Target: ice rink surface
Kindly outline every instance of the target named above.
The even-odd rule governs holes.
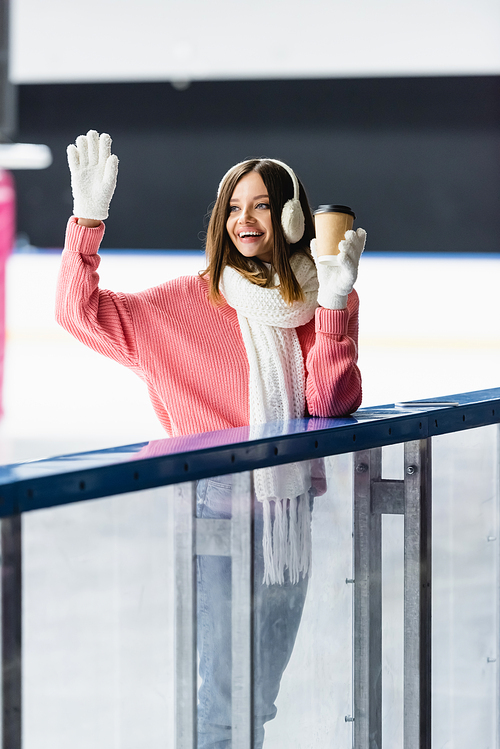
[[[168,488],[31,513],[24,518],[24,744],[27,749],[165,749],[173,749],[173,635],[172,490]],[[498,520],[497,429],[492,427],[434,439],[434,717],[433,749],[470,749],[471,745],[491,749],[498,746]],[[499,386],[500,356],[499,302],[500,256],[367,255],[362,260],[357,289],[361,299],[359,361],[363,377],[365,406]],[[4,393],[5,415],[0,427],[0,457],[4,463],[163,438],[143,385],[135,375],[82,346],[54,324],[53,311],[59,252],[17,253],[9,260],[7,310],[8,332]],[[278,717],[267,726],[266,749],[351,749],[351,724],[344,719],[351,714],[351,591],[344,581],[352,576],[350,455],[327,459],[328,493],[316,502],[313,518],[314,567],[299,636],[278,697]],[[384,749],[402,747],[401,667],[402,518],[384,518]],[[119,291],[139,290],[204,268],[203,253],[103,252],[101,285]],[[386,477],[399,478],[400,455],[396,447],[384,453]]]
[[[357,285],[360,301],[359,363],[363,378],[364,406],[494,387],[499,385],[500,359],[499,290],[500,282],[500,256],[366,255],[362,259]],[[54,298],[60,253],[17,253],[9,260],[7,307],[8,336],[5,377],[5,416],[0,426],[0,446],[3,462],[32,459],[54,454],[144,441],[165,436],[151,408],[144,385],[133,373],[84,347],[54,323]],[[204,267],[204,253],[120,252],[104,252],[100,268],[101,286],[118,291],[138,291],[178,276],[195,273]]]

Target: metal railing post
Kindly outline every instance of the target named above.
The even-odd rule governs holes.
[[[381,673],[382,652],[381,557],[381,516],[372,512],[371,494],[373,482],[381,478],[381,447],[355,453],[354,458],[354,643],[353,651],[354,663],[354,735],[353,744],[355,749],[381,749],[382,744],[381,721],[382,684]]]
[[[232,749],[251,749],[253,742],[253,688],[252,647],[253,641],[252,608],[253,575],[252,472],[233,475],[231,520],[211,520],[196,518],[196,482],[176,486],[175,511],[176,628],[175,649],[176,749],[195,749],[197,744],[197,662],[196,633],[197,629],[196,588],[196,554],[231,556],[231,641],[228,645],[232,653]]]
[[[197,741],[197,659],[196,636],[196,553],[195,545],[196,482],[176,485],[174,502],[175,542],[175,594],[176,598],[175,623],[175,716],[176,722],[175,731],[176,749],[196,749]]]
[[[22,536],[21,531],[22,523],[20,514],[1,520],[2,597],[2,749],[21,749],[22,743]]]
[[[253,745],[253,680],[252,657],[253,633],[252,621],[253,559],[252,508],[253,485],[252,479],[253,473],[246,472],[233,475],[231,537],[232,607],[232,749],[250,749]]]
[[[404,721],[404,749],[431,749],[431,584],[432,580],[431,551],[432,542],[431,453],[431,439],[409,442],[405,444],[405,471],[404,494],[405,505],[404,528]]]

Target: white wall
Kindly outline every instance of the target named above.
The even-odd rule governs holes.
[[[399,0],[358,0],[354,3],[338,0],[256,0],[251,3],[234,0],[86,0],[12,0],[11,77],[15,83],[97,81],[187,80],[221,79],[500,74],[500,4],[495,0],[421,0],[411,3]]]

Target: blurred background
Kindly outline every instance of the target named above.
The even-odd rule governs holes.
[[[361,297],[360,361],[365,385],[365,405],[497,386],[500,357],[498,314],[500,200],[500,5],[494,0],[426,0],[417,4],[388,0],[346,3],[335,0],[256,0],[251,6],[238,0],[161,0],[45,0],[2,0],[3,13],[10,11],[8,67],[9,82],[2,93],[4,135],[15,141],[49,145],[54,160],[48,169],[13,171],[17,193],[17,246],[7,265],[7,338],[3,420],[0,425],[0,457],[7,461],[162,437],[144,388],[134,375],[77,344],[53,322],[54,289],[65,224],[73,208],[65,153],[66,145],[91,128],[111,133],[121,169],[103,244],[102,283],[116,290],[134,290],[204,268],[203,233],[220,178],[233,163],[252,156],[268,156],[289,162],[305,184],[312,207],[329,201],[352,205],[369,237],[357,287]]]

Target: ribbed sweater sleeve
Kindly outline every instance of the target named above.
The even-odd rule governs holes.
[[[97,253],[104,233],[104,225],[94,228],[81,227],[73,217],[68,225],[57,290],[56,319],[72,335],[94,350],[132,369],[146,382],[153,407],[169,435],[182,435],[246,425],[249,421],[249,364],[235,310],[224,303],[215,307],[209,303],[207,282],[197,276],[179,278],[135,294],[125,294],[99,288],[98,270],[100,259]],[[317,309],[313,319],[297,331],[305,362],[307,412],[312,416],[336,417],[352,413],[361,403],[361,380],[357,364],[358,300],[356,292],[351,292],[346,310]]]
[[[306,358],[307,379],[306,384],[306,398],[308,411],[311,416],[338,417],[347,415],[359,408],[362,399],[361,376],[357,366],[359,301],[358,294],[354,291],[349,295],[347,309],[332,310],[319,307],[315,314],[315,341]]]
[[[104,223],[94,229],[78,225],[77,220],[73,217],[68,221],[65,246],[58,281],[56,299],[56,319],[58,323],[80,341],[102,354],[132,368],[137,365],[137,354],[134,328],[124,295],[107,290],[99,289],[99,276],[97,272],[101,259],[97,253],[104,233]]]

